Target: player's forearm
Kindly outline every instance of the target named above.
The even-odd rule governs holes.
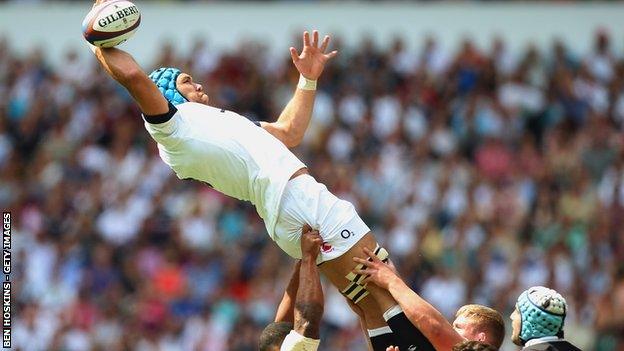
[[[110,76],[123,85],[127,87],[139,74],[144,74],[141,68],[132,57],[131,55],[121,50],[114,48],[108,48],[104,49],[91,46],[97,59]]]
[[[314,259],[304,257],[301,262],[299,277],[299,286],[296,297],[294,317],[294,330],[307,337],[315,339],[319,339],[319,332],[324,306],[324,301],[319,272]]]
[[[275,322],[294,322],[294,313],[295,301],[298,290],[299,278],[300,262],[296,264],[296,265],[288,285],[281,301],[279,305],[276,313]]]
[[[388,290],[403,310],[406,316],[427,338],[437,350],[450,350],[456,343],[464,341],[461,337],[452,327],[441,313],[407,286],[400,278],[396,277],[388,286]]]
[[[313,109],[316,92],[313,90],[305,90],[297,88],[292,98],[280,115],[276,123],[282,127],[284,131],[286,139],[289,140],[290,146],[295,146],[299,144],[303,138],[312,116]]]
[[[142,70],[132,57],[127,53],[121,50],[114,48],[103,49],[92,47],[98,60],[109,75],[125,87],[137,103],[144,114],[152,116],[164,114],[170,109],[167,101],[160,92],[157,87]]]

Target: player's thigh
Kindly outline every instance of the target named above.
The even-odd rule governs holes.
[[[322,272],[330,281],[335,287],[342,291],[351,283],[346,277],[355,267],[357,263],[353,261],[353,257],[368,258],[363,251],[364,247],[372,251],[376,248],[377,242],[373,235],[369,232],[351,248],[347,252],[335,259],[323,263],[320,267]],[[367,296],[365,300],[361,301],[358,305],[362,306],[376,304],[383,311],[395,305],[396,303],[388,291],[377,288],[374,286],[369,286],[367,289],[372,292],[370,296],[375,298],[374,299]]]
[[[370,232],[362,237],[359,241],[342,255],[334,259],[325,262],[319,266],[323,274],[329,279],[332,284],[340,290],[342,290],[348,286],[351,282],[346,277],[355,267],[357,263],[353,261],[353,257],[367,258],[367,257],[363,250],[365,247],[372,251],[376,248],[377,242],[372,233]]]
[[[324,262],[320,267],[321,271],[339,291],[343,291],[351,282],[345,277],[354,269],[357,264],[352,257],[368,258],[363,250],[365,247],[373,251],[378,243],[370,231],[362,237],[359,241],[342,255],[334,259]],[[369,294],[359,301],[358,305],[363,311],[367,328],[372,329],[381,327],[386,325],[383,316],[383,312],[390,306],[396,304],[389,293],[385,290],[377,289],[374,294]]]

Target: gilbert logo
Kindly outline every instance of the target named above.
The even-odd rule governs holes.
[[[125,8],[114,13],[106,17],[99,20],[98,23],[100,27],[103,27],[127,16],[138,13],[138,10],[136,6],[130,6],[132,7]]]

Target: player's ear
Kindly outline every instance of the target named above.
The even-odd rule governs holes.
[[[477,341],[484,342],[485,342],[486,338],[486,334],[483,332],[479,332],[477,335]]]

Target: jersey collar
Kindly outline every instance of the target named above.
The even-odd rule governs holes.
[[[542,343],[548,342],[562,340],[555,336],[546,336],[548,337],[544,337],[532,339],[526,342],[525,346],[530,346]]]

